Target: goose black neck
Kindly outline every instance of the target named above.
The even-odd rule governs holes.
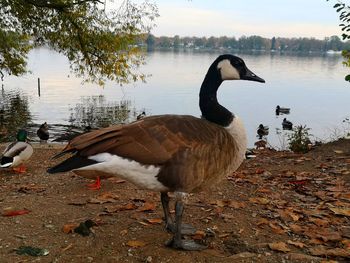
[[[202,117],[209,121],[225,127],[230,125],[234,117],[232,113],[224,107],[218,103],[217,96],[217,91],[222,82],[221,77],[219,71],[212,67],[211,67],[208,72],[202,84],[199,97],[200,97],[199,102],[200,109],[202,113]]]

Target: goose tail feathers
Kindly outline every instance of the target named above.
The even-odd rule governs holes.
[[[61,163],[48,169],[47,172],[51,174],[56,173],[67,172],[76,169],[95,164],[97,163],[96,161],[77,155],[73,155],[75,156],[72,156]],[[55,159],[63,155],[64,154],[59,154],[53,157]]]

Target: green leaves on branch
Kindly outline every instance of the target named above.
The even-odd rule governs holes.
[[[337,1],[339,2],[333,6],[339,14],[339,18],[341,22],[342,23],[338,25],[341,27],[343,40],[350,40],[350,6],[345,4],[341,1]],[[345,60],[343,63],[345,66],[350,67],[350,55],[349,50],[344,50],[342,53]],[[345,77],[345,81],[350,81],[350,74]]]
[[[144,79],[144,75],[137,70],[144,62],[144,57],[137,45],[140,41],[150,30],[154,25],[154,19],[159,15],[156,6],[148,2],[138,4],[125,0],[115,9],[107,12],[103,1],[93,0],[77,0],[73,1],[61,0],[1,0],[0,5],[0,15],[3,19],[0,23],[0,34],[16,34],[19,41],[10,41],[11,39],[5,37],[5,43],[0,43],[0,73],[6,73],[18,76],[26,72],[26,57],[29,50],[38,45],[46,45],[67,57],[70,63],[71,70],[78,76],[89,82],[95,82],[103,85],[106,80],[116,81],[121,84]],[[17,68],[13,66],[12,56],[7,56],[3,50],[2,45],[6,46],[9,51],[18,55],[22,60],[17,62]],[[16,33],[10,31],[11,28],[16,28]],[[29,44],[29,38],[33,44]],[[108,4],[114,1],[107,1]]]

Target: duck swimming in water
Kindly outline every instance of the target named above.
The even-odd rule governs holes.
[[[289,114],[290,112],[290,108],[281,107],[278,105],[277,104],[276,109],[275,111],[276,115],[285,114]]]
[[[284,130],[291,130],[293,129],[293,125],[291,121],[290,121],[285,118],[284,117],[282,124],[283,131]]]

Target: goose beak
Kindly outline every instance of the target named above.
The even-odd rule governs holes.
[[[258,82],[265,83],[265,80],[261,78],[256,75],[251,71],[248,69],[246,69],[246,74],[242,76],[241,77],[242,80],[256,81]]]

